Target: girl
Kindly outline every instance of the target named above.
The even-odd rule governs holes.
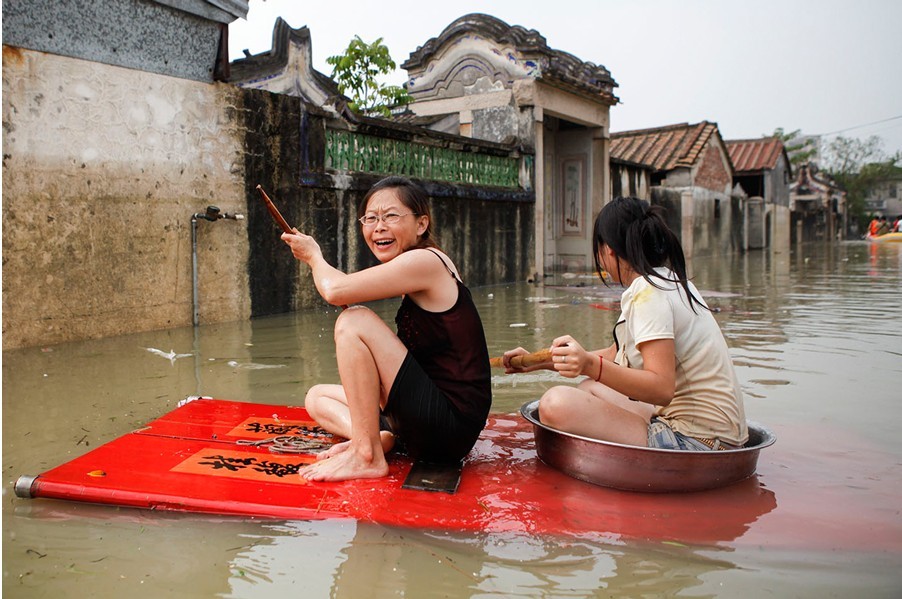
[[[592,438],[631,445],[680,450],[713,450],[741,447],[748,439],[741,390],[721,331],[694,285],[688,281],[684,255],[678,239],[665,223],[662,208],[635,198],[618,197],[601,210],[594,224],[593,248],[598,272],[607,271],[614,280],[626,288],[621,299],[622,313],[614,329],[614,345],[589,353],[569,335],[553,340],[551,362],[525,369],[511,368],[509,359],[526,351],[521,348],[507,352],[503,359],[508,373],[544,368],[555,370],[570,379],[583,374],[591,377],[577,387],[559,386],[549,389],[539,401],[539,419],[553,428]]]
[[[342,305],[403,296],[396,318],[397,335],[370,309],[355,305],[338,315],[334,335],[341,385],[320,384],[310,388],[304,406],[323,428],[350,441],[335,445],[300,473],[305,479],[319,481],[382,477],[389,473],[385,455],[399,439],[413,457],[432,462],[458,462],[470,451],[484,426],[491,403],[490,367],[483,327],[468,290],[460,280],[457,268],[432,239],[428,196],[422,188],[403,177],[389,177],[375,184],[363,199],[357,211],[365,242],[381,264],[348,275],[327,264],[314,238],[295,231],[281,235],[295,257],[310,266],[317,290],[328,303]]]

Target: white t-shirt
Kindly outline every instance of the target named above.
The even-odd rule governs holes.
[[[693,312],[683,289],[677,284],[654,277],[653,281],[663,289],[654,286],[640,276],[623,292],[621,301],[622,313],[615,330],[619,347],[616,360],[619,364],[641,369],[644,363],[637,346],[644,342],[661,339],[674,339],[676,366],[675,396],[668,406],[657,407],[656,414],[676,431],[689,436],[703,438],[717,438],[734,445],[742,445],[747,441],[748,435],[741,390],[723,335],[709,310],[696,305]],[[656,271],[667,278],[675,278],[667,268],[660,268]],[[694,297],[702,299],[695,286],[689,283]]]

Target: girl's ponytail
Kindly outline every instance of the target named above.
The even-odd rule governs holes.
[[[628,263],[635,272],[657,287],[652,277],[678,284],[684,289],[690,305],[695,312],[695,305],[705,307],[701,300],[692,293],[689,286],[684,253],[678,237],[666,224],[663,207],[650,205],[646,201],[631,197],[617,197],[603,208],[596,219],[594,230],[593,245],[597,269],[602,271],[597,258],[602,245],[610,247],[617,256]],[[667,266],[673,274],[673,279],[663,277],[654,269]]]

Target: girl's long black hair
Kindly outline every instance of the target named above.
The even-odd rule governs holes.
[[[650,205],[647,201],[632,197],[617,197],[599,211],[594,224],[593,251],[596,268],[601,277],[602,269],[599,255],[603,245],[609,246],[616,256],[628,263],[634,271],[655,287],[662,288],[661,284],[656,284],[652,277],[678,284],[684,289],[691,308],[696,311],[695,305],[705,308],[701,300],[690,291],[684,253],[678,238],[665,222],[663,207]],[[673,279],[663,277],[653,269],[663,266],[669,268],[674,275]]]

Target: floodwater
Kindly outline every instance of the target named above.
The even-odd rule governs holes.
[[[312,311],[246,322],[172,330],[3,353],[3,489],[2,590],[5,597],[342,597],[658,597],[902,597],[902,353],[902,244],[849,243],[799,246],[783,254],[758,253],[695,260],[691,270],[725,332],[746,396],[747,416],[775,431],[778,442],[761,454],[754,484],[758,501],[742,526],[711,521],[714,539],[704,542],[622,538],[610,522],[570,536],[411,530],[345,520],[282,521],[167,513],[14,497],[13,484],[21,474],[38,474],[167,413],[185,396],[200,394],[233,400],[299,405],[309,385],[337,379],[331,333],[335,310]],[[589,277],[575,277],[543,288],[521,284],[474,289],[493,356],[515,345],[538,350],[559,334],[572,333],[587,346],[607,345],[618,307],[619,289],[601,287]],[[561,379],[551,373],[494,377],[494,412],[511,413]],[[392,318],[395,302],[375,306],[385,317]]]

